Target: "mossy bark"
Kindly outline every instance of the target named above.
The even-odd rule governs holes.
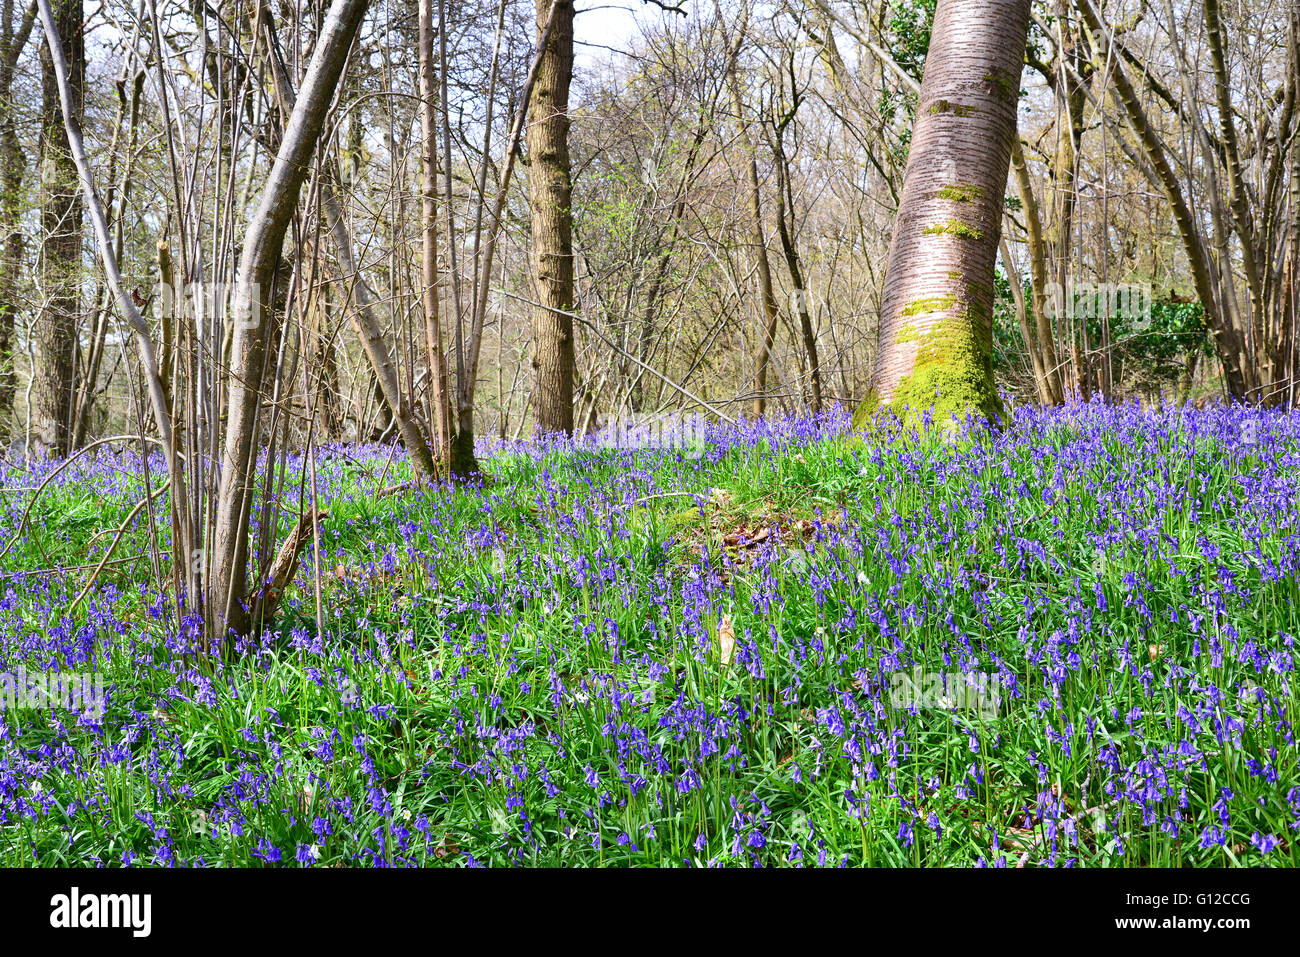
[[[887,407],[909,419],[933,409],[935,425],[944,426],[969,414],[997,420],[1002,414],[991,365],[994,264],[997,256],[1010,153],[1016,130],[1016,110],[1029,16],[1029,0],[979,4],[962,0],[939,0],[922,83],[907,170],[891,245],[882,300],[878,350],[869,391],[854,416],[854,427],[865,428],[875,410]]]
[[[943,424],[954,416],[961,418],[973,411],[984,418],[996,420],[1002,416],[1002,405],[994,387],[991,360],[991,336],[987,321],[968,313],[946,318],[918,337],[916,357],[912,372],[903,378],[896,386],[891,404],[897,409],[923,410],[932,408],[934,420]]]
[[[474,452],[474,435],[471,427],[462,426],[453,433],[451,444],[450,470],[453,477],[460,479],[467,479],[475,477],[481,474],[481,469]]]

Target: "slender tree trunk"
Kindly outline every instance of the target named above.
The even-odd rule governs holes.
[[[1208,252],[1201,227],[1192,211],[1182,188],[1148,119],[1139,97],[1121,64],[1116,61],[1110,77],[1133,132],[1141,144],[1156,179],[1165,194],[1187,255],[1198,298],[1204,307],[1206,324],[1210,329],[1223,370],[1226,389],[1230,397],[1244,399],[1249,391],[1249,374],[1246,367],[1242,333],[1221,307],[1215,265]],[[1106,60],[1109,40],[1091,0],[1078,0],[1078,8],[1086,24],[1090,40],[1099,59]]]
[[[421,139],[422,294],[426,339],[425,345],[431,383],[435,453],[439,471],[445,471],[451,464],[451,418],[449,382],[440,321],[437,243],[437,187],[438,165],[436,112],[439,98],[433,55],[433,8],[436,0],[421,0],[419,10],[419,67]]]
[[[1255,227],[1255,217],[1249,205],[1238,142],[1224,48],[1223,31],[1218,0],[1205,0],[1202,4],[1214,81],[1216,111],[1219,115],[1219,140],[1223,148],[1231,220],[1238,239],[1241,268],[1247,287],[1249,313],[1243,328],[1247,355],[1252,367],[1246,377],[1254,380],[1254,401],[1265,399],[1264,393],[1272,386],[1278,370],[1273,368],[1265,330],[1264,282],[1260,267],[1264,252],[1257,247],[1258,237]]]
[[[1054,98],[1059,121],[1051,169],[1053,181],[1053,199],[1048,234],[1048,246],[1054,269],[1054,280],[1067,306],[1071,279],[1070,271],[1077,200],[1077,166],[1084,128],[1083,112],[1086,99],[1085,77],[1091,77],[1088,53],[1080,30],[1069,21],[1069,6],[1067,0],[1057,0],[1056,6],[1059,28],[1057,39],[1061,46],[1058,56],[1064,67],[1054,83]],[[1064,318],[1069,337],[1071,362],[1079,398],[1086,402],[1092,394],[1091,355],[1088,348],[1088,319],[1074,317],[1074,310],[1069,308]]]
[[[1049,391],[1036,335],[1029,321],[1028,309],[1020,277],[1012,261],[1005,235],[1000,238],[999,246],[1004,268],[1007,275],[1014,302],[1022,343],[1029,358],[1039,404],[1046,406],[1054,404]]]
[[[745,152],[744,162],[749,210],[749,225],[751,244],[754,248],[761,305],[763,312],[763,325],[755,352],[754,395],[752,409],[755,418],[761,418],[765,413],[767,385],[767,374],[778,321],[778,316],[763,226],[761,193],[757,169],[756,150],[745,123],[741,91],[737,71],[739,54],[744,35],[744,23],[737,32],[728,54],[727,80],[742,147]]]
[[[637,359],[648,362],[651,344],[660,310],[662,295],[668,276],[674,249],[687,203],[687,194],[701,146],[709,129],[703,114],[691,141],[676,188],[676,198],[670,216],[670,222],[645,300],[635,350]],[[643,382],[645,369],[638,367],[634,371],[627,369],[632,381],[627,392],[629,407],[633,413],[643,412],[644,398]]]
[[[752,406],[754,418],[764,416],[767,396],[767,376],[779,315],[775,299],[770,267],[762,221],[761,197],[757,173],[756,161],[751,153],[746,170],[750,215],[751,242],[755,249],[758,282],[763,313],[763,324],[760,340],[755,350],[754,396]]]
[[[455,424],[448,453],[448,468],[452,475],[464,477],[479,475],[480,471],[474,452],[473,396],[476,383],[478,351],[481,343],[481,330],[471,322],[471,341],[467,349],[457,234],[453,209],[453,161],[449,104],[447,37],[447,0],[438,0],[439,65],[438,73],[441,108],[441,127],[443,147],[443,169],[447,202],[445,210],[448,256],[451,275],[450,289],[455,321],[453,341],[455,348],[457,386],[455,398]],[[551,22],[549,16],[545,23],[539,20],[538,42],[546,33],[546,25]],[[482,162],[487,163],[486,151]]]
[[[1287,380],[1284,400],[1287,407],[1294,408],[1297,402],[1297,354],[1300,338],[1297,328],[1300,324],[1300,131],[1293,135],[1290,151],[1289,224],[1288,226],[1287,254],[1282,283],[1283,291],[1278,343],[1279,365],[1285,369]],[[1300,84],[1300,13],[1295,13],[1292,18],[1291,35],[1293,39],[1291,68],[1293,72],[1293,81]],[[1300,117],[1294,121],[1300,128]]]
[[[370,391],[370,402],[373,402],[374,410],[363,423],[359,418],[357,433],[358,441],[377,443],[383,442],[387,436],[395,430],[396,420],[391,408],[386,399],[379,377],[372,372]]]
[[[368,0],[334,0],[324,21],[260,201],[245,236],[239,271],[239,283],[230,311],[234,335],[229,392],[228,415],[214,530],[209,592],[217,635],[246,633],[252,596],[248,594],[249,520],[254,489],[259,414],[272,357],[277,353],[279,319],[274,313],[274,284],[285,236],[350,48],[368,5]]]
[[[527,134],[531,221],[531,264],[538,305],[532,309],[535,428],[538,433],[555,432],[572,434],[574,421],[574,334],[571,313],[574,305],[574,259],[572,247],[571,173],[568,140],[569,127],[568,100],[573,67],[573,0],[537,0],[536,17],[538,36],[546,40],[529,104],[530,123]],[[553,3],[558,7],[552,30],[545,34]]]
[[[801,334],[809,367],[811,402],[811,412],[819,415],[823,406],[821,375],[816,335],[799,257],[794,241],[794,202],[788,162],[779,134],[775,145],[778,177],[777,189],[778,195],[776,213],[779,239],[793,288],[794,308],[799,318]],[[787,209],[790,220],[787,224]]]
[[[994,265],[998,251],[1004,193],[1013,139],[1030,4],[1028,0],[938,0],[902,194],[890,250],[881,306],[880,338],[870,391],[854,418],[862,426],[873,409],[882,404],[919,411],[933,407],[939,419],[973,412],[989,418],[1000,418],[1001,403],[994,387],[991,358]]]
[[[478,180],[480,203],[476,212],[473,261],[475,273],[470,335],[467,347],[465,381],[458,384],[458,402],[462,417],[468,412],[472,416],[484,322],[488,311],[489,291],[497,244],[502,232],[502,222],[514,167],[520,151],[532,99],[532,93],[549,46],[549,40],[564,7],[552,3],[545,25],[541,28],[532,60],[517,102],[518,106],[512,122],[504,160],[501,164],[496,194],[483,236],[482,207],[491,142],[490,125],[485,123],[483,146],[483,163]],[[495,89],[495,84],[489,82],[489,91]],[[504,6],[499,15],[504,18]],[[472,452],[472,424],[471,420],[471,448]]]
[[[140,106],[145,76],[143,69],[125,66],[116,81],[119,101],[107,173],[109,185],[106,197],[106,209],[113,213],[114,255],[120,261],[124,250],[126,212],[131,199],[137,151]],[[107,347],[107,334],[111,325],[110,312],[113,306],[113,294],[106,283],[97,297],[85,360],[81,366],[78,385],[74,399],[73,424],[70,446],[74,451],[82,446],[89,431],[96,400],[102,391],[99,385],[100,371]],[[123,167],[120,185],[116,171],[120,156]],[[120,142],[124,130],[127,135],[124,149]]]
[[[333,166],[325,166],[320,183],[320,207],[334,247],[341,273],[336,283],[351,315],[352,321],[375,376],[376,398],[381,405],[378,436],[387,435],[394,424],[406,447],[413,471],[420,480],[431,480],[436,472],[429,437],[418,417],[411,393],[402,393],[396,364],[389,350],[379,299],[361,274],[338,194],[338,174]],[[280,101],[285,110],[296,110],[300,93],[294,90],[280,51],[268,10],[262,14],[265,42]]]
[[[342,419],[339,400],[339,388],[331,294],[329,288],[324,288],[312,302],[308,315],[309,327],[307,331],[308,341],[306,351],[308,359],[305,364],[308,386],[316,391],[316,411],[323,441],[333,442],[342,440]],[[309,392],[307,399],[312,400]]]
[[[82,199],[64,121],[56,74],[47,39],[41,49],[42,99],[41,145],[42,235],[41,274],[46,293],[44,312],[35,320],[36,367],[33,371],[32,416],[35,445],[48,454],[59,456],[69,454],[72,440],[80,296],[82,229]],[[82,0],[59,0],[53,11],[66,65],[72,112],[68,120],[81,126],[84,104],[85,61]]]
[[[1058,405],[1064,400],[1064,393],[1055,346],[1055,330],[1047,306],[1047,257],[1038,201],[1032,190],[1027,167],[1017,138],[1013,140],[1012,169],[1016,175],[1017,188],[1024,212],[1026,235],[1030,264],[1032,314],[1034,319],[1034,347],[1036,352],[1035,365],[1041,369],[1040,391],[1045,405]]]

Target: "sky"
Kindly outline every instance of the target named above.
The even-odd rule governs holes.
[[[580,68],[584,62],[603,61],[607,54],[607,47],[621,51],[626,50],[629,39],[639,33],[638,22],[654,22],[670,15],[654,5],[637,0],[575,0],[575,66]],[[689,1],[685,5],[688,12],[692,5]]]

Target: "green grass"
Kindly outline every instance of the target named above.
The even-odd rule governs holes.
[[[486,460],[488,487],[415,491],[375,501],[375,478],[342,456],[322,459],[320,495],[330,509],[320,562],[326,635],[317,635],[311,550],[273,630],[235,655],[199,658],[182,654],[142,562],[112,567],[94,601],[66,621],[61,610],[86,573],[20,579],[0,611],[0,665],[100,671],[114,691],[104,720],[81,727],[63,711],[7,712],[0,747],[0,863],[13,866],[136,862],[340,864],[646,865],[735,864],[969,865],[974,863],[1213,866],[1267,863],[1292,867],[1300,781],[1293,735],[1293,635],[1297,633],[1294,508],[1297,427],[1287,418],[1266,423],[1260,446],[1242,449],[1209,412],[1198,423],[1101,410],[1024,421],[1000,437],[773,440],[734,446],[698,461],[644,450],[501,455]],[[38,501],[30,532],[3,559],[6,572],[93,563],[142,492],[139,480],[88,468]],[[993,715],[933,705],[911,710],[890,698],[898,672],[998,674],[1015,683]],[[145,554],[143,516],[116,554]],[[3,527],[12,535],[21,495]],[[1280,842],[1264,854],[1255,835]]]

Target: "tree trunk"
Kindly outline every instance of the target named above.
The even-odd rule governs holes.
[[[1079,29],[1069,21],[1067,0],[1057,0],[1055,9],[1060,23],[1058,59],[1066,66],[1053,83],[1056,114],[1060,119],[1051,167],[1052,187],[1051,217],[1047,231],[1056,287],[1061,297],[1068,297],[1071,281],[1070,271],[1076,221],[1078,160],[1084,129],[1083,113],[1086,99],[1085,78],[1089,77],[1088,53]],[[1075,316],[1071,305],[1064,317],[1069,339],[1069,351],[1078,399],[1087,402],[1092,394],[1092,373],[1088,337],[1088,319]]]
[[[763,323],[760,339],[755,351],[754,395],[752,409],[755,419],[764,416],[767,394],[767,374],[771,361],[771,351],[777,327],[778,315],[762,222],[761,197],[757,173],[756,160],[751,153],[746,169],[752,242],[755,250],[760,298],[763,311]]]
[[[360,271],[339,196],[339,173],[333,165],[325,165],[320,180],[320,208],[334,247],[340,271],[335,283],[375,375],[375,399],[379,406],[378,427],[367,435],[370,441],[381,441],[395,426],[407,450],[409,460],[416,477],[423,481],[433,480],[436,470],[429,437],[419,418],[411,394],[402,392],[397,365],[386,342],[384,316],[379,314],[385,308]],[[281,53],[269,10],[260,14],[267,54],[281,106],[286,111],[296,109],[299,93],[294,89]],[[279,142],[280,132],[277,128],[269,139]],[[359,439],[364,430],[358,422]]]
[[[36,367],[33,371],[32,396],[32,421],[35,446],[49,455],[62,456],[69,454],[72,433],[80,294],[82,230],[82,203],[76,168],[69,147],[55,70],[47,39],[41,49],[42,98],[41,144],[42,236],[41,273],[45,291],[45,309],[35,322]],[[53,11],[66,65],[72,112],[67,121],[81,125],[84,106],[85,61],[82,0],[59,0]]]
[[[1030,263],[1034,343],[1028,347],[1034,350],[1035,366],[1041,370],[1039,386],[1042,402],[1046,405],[1058,405],[1064,401],[1064,392],[1055,347],[1055,331],[1047,307],[1047,253],[1037,199],[1033,193],[1022,151],[1017,140],[1013,138],[1012,169],[1016,175],[1016,183],[1024,214],[1027,245]]]
[[[244,634],[249,626],[248,533],[258,447],[258,422],[271,357],[277,353],[279,318],[274,315],[274,281],[285,236],[347,57],[369,0],[334,0],[327,14],[260,201],[245,236],[239,271],[239,281],[230,312],[235,333],[232,350],[227,427],[222,458],[208,593],[216,635]]]
[[[1140,99],[1122,66],[1116,62],[1110,77],[1130,125],[1149,162],[1153,176],[1165,193],[1187,257],[1198,297],[1205,312],[1205,321],[1212,334],[1223,371],[1226,389],[1230,397],[1244,400],[1249,390],[1249,374],[1244,360],[1243,339],[1231,316],[1221,309],[1215,265],[1208,252],[1200,225],[1149,121]],[[1078,8],[1084,19],[1091,42],[1099,59],[1107,61],[1109,44],[1099,15],[1089,0],[1079,0]]]
[[[518,106],[512,122],[504,160],[500,167],[497,189],[484,238],[482,217],[491,141],[491,122],[484,124],[483,159],[477,183],[480,201],[476,211],[472,259],[475,275],[470,334],[465,361],[466,374],[463,382],[458,383],[457,398],[462,434],[467,434],[470,454],[473,450],[473,429],[472,416],[484,322],[488,310],[489,290],[497,244],[502,232],[502,223],[512,175],[524,133],[534,88],[557,20],[564,7],[552,4],[545,24],[541,29],[532,60],[517,102]],[[498,30],[504,29],[504,5],[499,12]],[[495,83],[489,82],[488,102],[490,106]],[[463,462],[464,442],[462,438],[460,448]],[[477,463],[473,462],[473,471],[477,471]]]
[[[855,414],[855,426],[863,426],[869,413],[881,404],[918,412],[933,407],[938,418],[971,413],[998,419],[1002,410],[992,376],[991,347],[994,265],[998,250],[1004,193],[1013,139],[1030,0],[939,0],[926,61],[906,175],[889,255],[882,300],[879,344],[869,393]]]
[[[132,196],[134,170],[138,157],[137,149],[141,100],[145,78],[144,69],[125,65],[117,80],[118,107],[109,154],[107,176],[108,184],[106,210],[113,213],[114,257],[120,261],[124,250],[126,213]],[[106,282],[95,301],[84,361],[80,362],[78,387],[74,396],[72,427],[69,448],[75,450],[82,447],[89,432],[96,400],[108,385],[99,386],[100,372],[105,356],[114,295]],[[117,179],[119,157],[123,167],[120,185]],[[121,142],[124,132],[126,136],[124,147]]]
[[[808,363],[812,414],[820,414],[823,407],[821,376],[816,333],[797,249],[794,242],[794,199],[790,179],[789,161],[778,133],[774,158],[777,165],[777,197],[776,217],[779,237],[793,289],[793,307],[798,315],[805,352]]]
[[[535,375],[533,396],[536,432],[573,433],[574,334],[571,313],[574,303],[574,260],[572,248],[571,175],[568,136],[569,128],[568,101],[573,65],[573,0],[537,0],[537,30],[546,41],[529,104],[530,123],[527,134],[531,221],[531,263],[537,302],[532,315],[534,347],[532,362]],[[544,35],[553,3],[559,6],[550,35]]]
[[[471,329],[471,341],[467,354],[457,237],[453,207],[453,160],[449,103],[447,37],[447,0],[438,0],[439,66],[438,72],[441,107],[441,128],[443,143],[443,170],[447,203],[445,208],[451,297],[455,322],[453,340],[455,349],[457,382],[455,407],[456,424],[448,453],[448,470],[451,475],[464,478],[481,474],[474,452],[474,432],[473,399],[481,329]],[[551,21],[549,14],[545,22],[539,20],[539,45]],[[429,148],[428,157],[432,161],[435,151]],[[487,163],[486,150],[482,162]],[[558,13],[563,8],[551,8]]]
[[[35,18],[35,7],[30,5],[19,26],[13,26],[13,7],[16,0],[3,0],[5,34],[0,37],[0,441],[7,439],[17,380],[13,362],[15,324],[21,301],[20,280],[24,249],[22,229],[22,188],[26,162],[18,135],[12,99],[12,84],[18,59],[30,35]]]
[[[1032,373],[1034,378],[1036,395],[1040,404],[1047,406],[1054,405],[1043,364],[1036,334],[1029,321],[1028,307],[1020,277],[1011,258],[1005,235],[1000,238],[1000,252],[1014,302],[1022,343],[1029,358]]]
[[[308,315],[309,322],[306,366],[309,403],[313,392],[316,400],[316,415],[323,440],[327,442],[341,441],[343,437],[342,417],[339,399],[339,387],[333,317],[330,290],[325,288],[311,305]]]
[[[755,418],[761,418],[765,411],[768,369],[778,321],[778,316],[762,220],[762,206],[755,148],[744,120],[744,112],[737,70],[739,53],[743,41],[745,24],[741,23],[728,54],[727,79],[742,148],[745,152],[745,169],[751,242],[755,252],[760,299],[763,312],[763,324],[755,354],[754,395],[751,409]]]
[[[436,447],[435,454],[439,472],[444,472],[450,464],[451,430],[450,398],[447,368],[440,322],[437,247],[437,134],[436,115],[438,96],[433,54],[433,8],[435,0],[421,0],[419,11],[419,67],[421,136],[422,296],[426,337],[425,348],[431,382],[432,429]]]

